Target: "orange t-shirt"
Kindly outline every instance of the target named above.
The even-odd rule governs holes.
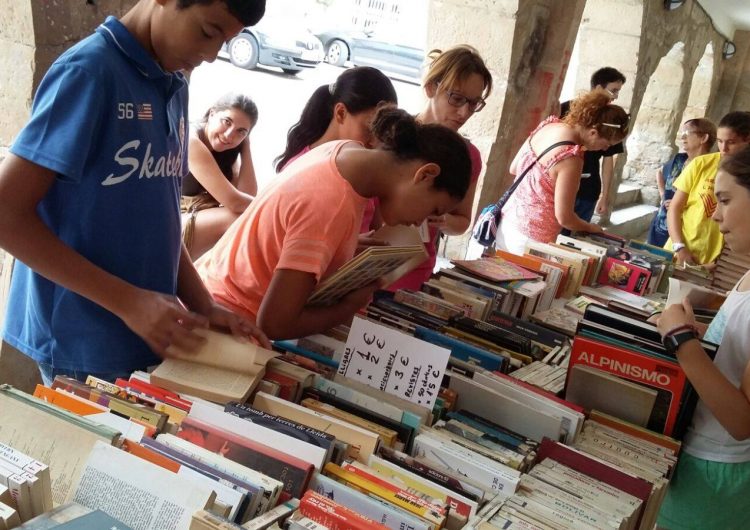
[[[313,274],[318,282],[337,270],[354,255],[363,211],[368,199],[357,194],[339,172],[335,160],[340,148],[350,141],[327,142],[287,166],[275,181],[254,199],[249,207],[232,225],[212,249],[198,260],[196,267],[209,291],[217,302],[254,319],[276,269],[289,269]]]

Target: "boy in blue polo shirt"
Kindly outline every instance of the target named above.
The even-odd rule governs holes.
[[[210,324],[225,327],[268,344],[264,336],[250,323],[214,303],[197,274],[180,237],[180,194],[182,178],[187,172],[188,119],[187,114],[187,84],[180,70],[190,70],[204,61],[214,60],[222,44],[246,26],[255,24],[264,14],[266,0],[141,0],[120,20],[110,17],[90,36],[61,55],[47,72],[36,94],[31,119],[16,139],[0,169],[0,245],[16,257],[3,339],[36,361],[46,383],[59,373],[82,379],[89,373],[110,380],[157,362],[171,344],[193,350],[202,340],[193,330]]]

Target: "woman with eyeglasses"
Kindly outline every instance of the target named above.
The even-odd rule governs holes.
[[[183,217],[183,240],[194,261],[213,246],[237,217],[248,207],[257,191],[256,177],[250,151],[249,136],[258,119],[258,109],[254,102],[246,95],[239,93],[228,93],[218,99],[206,112],[201,120],[191,132],[189,140],[188,162],[189,174],[183,179],[181,206]]]
[[[596,89],[581,96],[572,101],[567,115],[562,120],[554,115],[543,121],[530,135],[521,147],[511,164],[510,171],[513,175],[520,175],[529,168],[524,178],[503,207],[501,221],[496,240],[496,247],[521,255],[529,239],[545,243],[554,241],[562,228],[575,232],[602,232],[601,226],[582,220],[574,210],[575,201],[580,182],[583,165],[583,153],[587,150],[598,151],[605,150],[624,139],[628,131],[629,116],[620,106],[610,104],[611,95],[603,89]]]
[[[710,152],[716,140],[716,127],[710,120],[703,118],[689,119],[683,124],[679,136],[681,150],[658,171],[656,180],[661,199],[660,207],[650,226],[648,238],[648,243],[656,246],[663,247],[669,237],[667,222],[667,213],[675,192],[673,185],[674,181],[682,172],[684,167],[697,156],[701,156]]]
[[[486,99],[492,90],[492,77],[483,60],[476,49],[468,45],[458,45],[444,51],[434,50],[428,53],[429,66],[423,77],[423,88],[427,97],[426,105],[416,118],[421,124],[435,124],[444,126],[456,132],[476,113],[484,108]],[[482,168],[481,156],[478,149],[467,139],[467,145],[472,163],[471,184],[465,196],[456,208],[445,214],[428,218],[429,240],[425,245],[429,256],[427,260],[413,271],[389,287],[393,291],[401,288],[418,289],[431,275],[436,262],[438,234],[461,235],[469,229],[472,221],[472,209],[477,181]]]

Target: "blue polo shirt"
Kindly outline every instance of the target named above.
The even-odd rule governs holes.
[[[45,75],[36,94],[30,120],[11,147],[13,154],[56,172],[57,179],[37,208],[43,222],[66,244],[103,269],[139,287],[171,295],[175,295],[181,243],[179,203],[182,179],[187,171],[187,84],[182,74],[166,73],[118,20],[111,16],[90,36],[60,56]],[[56,368],[100,373],[131,370],[155,363],[157,358],[143,340],[128,329],[121,319],[94,303],[38,275],[23,263],[15,262],[4,333],[5,340],[38,362],[50,363]]]

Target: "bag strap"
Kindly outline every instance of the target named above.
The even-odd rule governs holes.
[[[532,167],[537,164],[542,157],[555,148],[566,145],[578,145],[572,141],[560,141],[548,147],[540,154],[536,158],[522,173],[513,183],[498,201],[497,206],[500,211],[504,206],[510,197],[523,180]]]

